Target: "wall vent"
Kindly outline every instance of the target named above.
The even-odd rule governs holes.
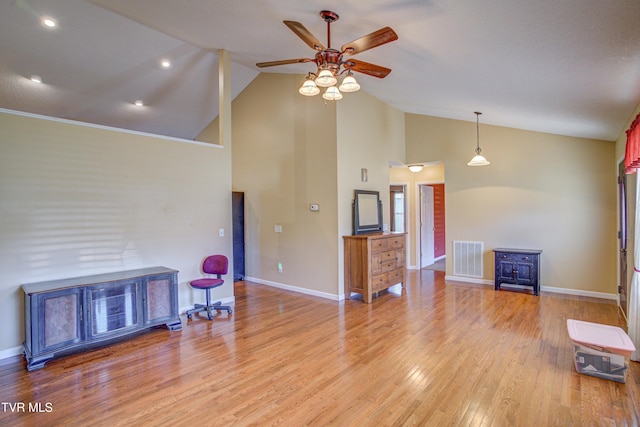
[[[483,262],[484,242],[458,241],[453,241],[453,256],[454,270],[453,272],[455,276],[465,276],[483,278]]]

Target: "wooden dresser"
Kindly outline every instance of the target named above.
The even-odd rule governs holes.
[[[405,233],[377,233],[372,234],[344,236],[344,257],[345,293],[347,300],[352,292],[361,293],[365,302],[371,303],[373,294],[399,283],[405,283]]]

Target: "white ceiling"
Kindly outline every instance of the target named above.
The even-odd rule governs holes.
[[[314,70],[311,63],[258,69],[257,62],[314,56],[312,50],[281,22],[286,19],[300,22],[326,45],[326,25],[318,15],[323,8],[337,12],[341,18],[330,27],[334,48],[385,26],[393,27],[400,39],[359,54],[355,58],[394,69],[385,79],[356,74],[362,89],[404,112],[475,121],[474,111],[482,111],[481,123],[615,141],[640,100],[640,0],[552,0],[530,1],[498,0],[331,0],[320,2],[289,0],[4,0],[0,1],[0,107],[22,111],[192,139],[218,114],[218,49],[224,49],[231,53],[233,97],[237,95],[260,71],[303,74]],[[39,25],[42,14],[54,17],[60,25],[52,30]],[[170,69],[162,69],[158,62],[167,57],[174,63]],[[44,84],[37,85],[27,79],[33,74],[41,75]],[[139,98],[146,103],[142,109],[131,104]]]

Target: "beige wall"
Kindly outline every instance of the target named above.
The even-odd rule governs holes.
[[[480,144],[491,165],[486,167],[470,167],[466,165],[474,153],[476,134],[475,123],[406,114],[407,162],[444,161],[445,174],[447,252],[451,254],[452,240],[484,241],[484,280],[491,281],[494,273],[492,248],[501,247],[532,248],[543,249],[541,282],[543,286],[616,294],[616,191],[615,144],[611,142],[568,137],[480,124]],[[454,273],[449,256],[447,262],[447,276]]]
[[[182,309],[204,299],[202,293],[193,291],[186,282],[200,276],[200,264],[204,256],[213,253],[231,254],[231,178],[229,149],[212,146],[37,118],[1,112],[0,117],[0,299],[0,324],[4,325],[0,340],[0,352],[20,346],[23,340],[23,303],[20,285],[24,283],[160,265],[179,270],[179,304]],[[213,292],[216,298],[233,299],[232,275],[228,274],[226,284]],[[226,230],[225,237],[218,237],[219,227]]]
[[[401,162],[404,158],[404,113],[390,106],[361,90],[357,92],[345,94],[343,99],[337,103],[338,179],[338,211],[339,230],[337,235],[339,239],[340,293],[344,293],[343,236],[352,234],[352,206],[355,189],[379,191],[383,207],[383,222],[386,230],[390,221],[389,198],[389,162]],[[368,170],[368,180],[363,183],[361,173],[363,168]]]
[[[300,76],[279,74],[261,74],[233,101],[232,112],[233,155],[233,190],[245,192],[245,208],[246,276],[279,286],[306,289],[323,296],[337,295],[338,266],[336,262],[338,241],[335,237],[337,233],[336,131],[335,106],[331,102],[325,107],[321,99],[302,97],[297,91],[304,78]],[[320,205],[320,211],[313,212],[308,208],[311,203]],[[275,225],[282,225],[282,233],[275,233]],[[278,263],[282,264],[282,273],[278,273]]]
[[[338,299],[343,294],[342,235],[351,234],[351,206],[354,189],[374,189],[380,191],[384,204],[388,207],[388,165],[390,160],[404,158],[404,114],[362,91],[346,95],[340,102],[326,102],[320,97],[304,98],[297,91],[305,77],[280,74],[260,74],[233,102],[233,190],[245,192],[246,248],[246,276],[273,285]],[[368,168],[369,182],[361,183],[361,168]],[[320,210],[314,213],[309,210],[310,203],[319,204]],[[282,225],[282,233],[274,233],[274,225]],[[283,273],[277,271],[278,263],[282,263]],[[384,219],[388,224],[388,211]]]

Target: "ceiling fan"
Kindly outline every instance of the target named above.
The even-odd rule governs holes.
[[[338,50],[331,47],[330,25],[340,18],[335,12],[324,10],[319,14],[327,24],[327,43],[326,47],[310,32],[299,22],[284,20],[284,24],[309,46],[317,52],[313,58],[300,58],[256,63],[260,68],[298,63],[314,62],[317,67],[317,73],[310,72],[299,92],[304,95],[311,96],[318,94],[320,90],[318,86],[327,88],[323,98],[331,100],[337,100],[343,98],[339,91],[348,92],[357,91],[360,87],[352,75],[353,71],[380,78],[384,78],[390,73],[392,69],[351,58],[344,59],[345,56],[351,56],[399,39],[394,30],[389,27],[385,27],[345,44]],[[340,87],[336,88],[337,78],[343,74],[347,74]]]

